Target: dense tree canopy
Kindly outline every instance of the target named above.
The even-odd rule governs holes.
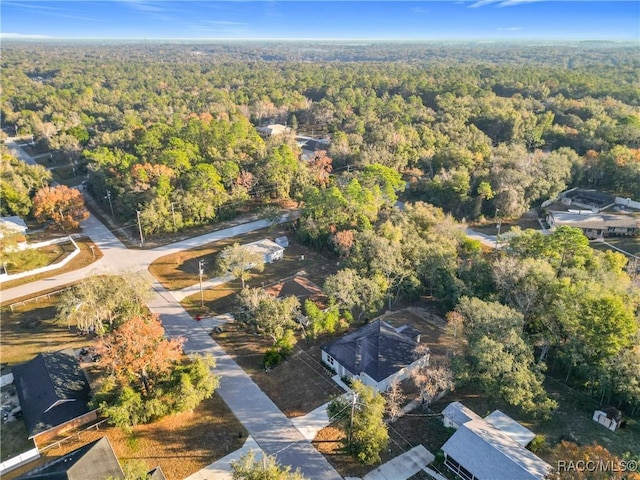
[[[484,46],[384,45],[290,49],[278,44],[214,45],[193,46],[202,55],[191,55],[180,45],[74,46],[13,43],[2,50],[3,119],[20,134],[34,135],[37,141],[88,163],[92,174],[90,189],[100,201],[108,189],[113,193],[119,217],[129,218],[140,209],[146,234],[170,231],[234,215],[249,199],[300,197],[309,186],[330,191],[309,193],[309,204],[320,194],[349,215],[327,220],[327,225],[369,223],[376,210],[394,198],[390,188],[398,187],[381,168],[413,173],[412,194],[466,218],[493,214],[497,208],[506,215],[514,215],[571,185],[592,186],[638,197],[640,118],[637,79],[638,60],[633,47],[583,44],[578,48],[507,46],[495,50]],[[316,155],[309,161],[300,161],[298,145],[290,135],[262,140],[253,127],[270,121],[295,125],[297,132],[331,137],[326,155]],[[16,189],[12,208],[16,213],[24,203],[24,189]],[[364,173],[336,182],[327,181],[353,169]],[[380,191],[374,191],[369,173],[375,173]],[[306,221],[319,221],[311,212]]]

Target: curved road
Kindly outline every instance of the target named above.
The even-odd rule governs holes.
[[[95,242],[104,254],[103,258],[85,268],[21,286],[1,291],[0,300],[4,304],[18,298],[78,281],[94,273],[110,273],[137,272],[149,281],[156,293],[149,303],[151,312],[158,314],[168,336],[181,336],[185,338],[184,350],[188,354],[200,354],[209,353],[215,357],[217,364],[215,372],[222,376],[218,393],[266,454],[275,456],[280,463],[299,469],[309,479],[337,480],[342,478],[322,455],[308,442],[292,423],[253,381],[250,377],[192,318],[173,297],[148,271],[149,265],[157,258],[200,245],[232,237],[269,226],[271,222],[267,220],[260,220],[236,226],[151,250],[129,250],[95,217],[91,216],[82,223],[83,232]],[[15,143],[8,141],[9,146],[14,148],[18,157],[29,163],[34,161],[22,149],[16,148]],[[287,221],[285,215],[279,221]]]

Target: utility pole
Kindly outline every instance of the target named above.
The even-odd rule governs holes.
[[[200,260],[198,266],[199,264],[199,277],[200,289],[201,303],[201,307],[204,307],[203,286],[202,282],[204,262],[203,260]]]
[[[501,219],[497,219],[499,211],[498,207],[497,209],[496,207],[495,219],[493,219],[497,221],[496,227],[497,225],[497,232],[495,246],[496,251],[498,248],[499,240],[501,225]]]
[[[171,208],[173,221],[174,231],[177,231],[176,222],[174,206],[174,204],[175,203],[171,202]]]
[[[354,417],[357,398],[357,394],[354,390],[352,397],[351,415],[350,420],[350,424],[348,438],[348,447],[351,448],[352,440],[353,423]]]
[[[111,198],[111,194],[110,190],[107,190],[106,193],[106,197],[108,200],[111,212],[112,218],[114,221],[115,219],[115,217],[112,203]]]
[[[138,210],[136,210],[138,226],[139,227],[140,243],[140,247],[142,247],[144,242],[144,239],[141,224],[140,211]]]

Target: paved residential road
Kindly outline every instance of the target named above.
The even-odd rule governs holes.
[[[266,454],[275,456],[280,463],[300,469],[307,478],[314,480],[337,480],[342,478],[328,462],[303,436],[292,423],[254,382],[251,378],[193,319],[173,298],[170,292],[164,289],[158,282],[154,282],[153,287],[156,293],[153,300],[148,304],[151,311],[159,315],[167,334],[172,337],[182,336],[186,339],[184,350],[189,354],[210,354],[216,359],[217,365],[215,372],[222,375],[220,386],[218,393]]]
[[[104,257],[88,267],[0,292],[0,301],[5,302],[43,290],[58,287],[81,280],[94,273],[108,273],[137,272],[150,283],[156,294],[148,305],[152,312],[158,314],[168,337],[185,337],[184,351],[189,354],[212,354],[218,363],[214,373],[221,375],[221,381],[218,393],[265,453],[275,456],[280,463],[299,469],[308,479],[337,480],[342,478],[323,456],[303,436],[292,423],[254,382],[251,378],[192,318],[175,299],[148,271],[148,267],[156,258],[208,243],[229,238],[271,225],[271,221],[259,220],[236,226],[151,250],[129,250],[95,217],[91,216],[82,225],[84,233],[90,237],[103,252]],[[22,152],[19,158],[30,157],[19,147],[16,152]],[[279,222],[287,221],[288,217],[284,214]]]

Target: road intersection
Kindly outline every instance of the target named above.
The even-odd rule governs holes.
[[[149,282],[155,293],[148,305],[151,311],[159,316],[168,337],[185,337],[184,351],[188,354],[211,354],[217,361],[215,373],[221,376],[219,394],[256,442],[266,454],[275,456],[278,462],[299,469],[309,479],[339,480],[341,476],[296,428],[293,424],[254,382],[251,378],[193,319],[176,300],[148,271],[149,265],[157,258],[191,248],[237,236],[258,229],[270,226],[274,222],[267,220],[258,220],[150,250],[129,250],[93,215],[81,224],[83,231],[102,251],[103,257],[88,267],[2,291],[0,297],[1,303],[8,303],[12,300],[77,282],[94,274],[111,274],[138,273]],[[22,160],[32,163],[33,159],[15,144],[10,145]],[[280,217],[280,222],[288,220],[287,215]]]

